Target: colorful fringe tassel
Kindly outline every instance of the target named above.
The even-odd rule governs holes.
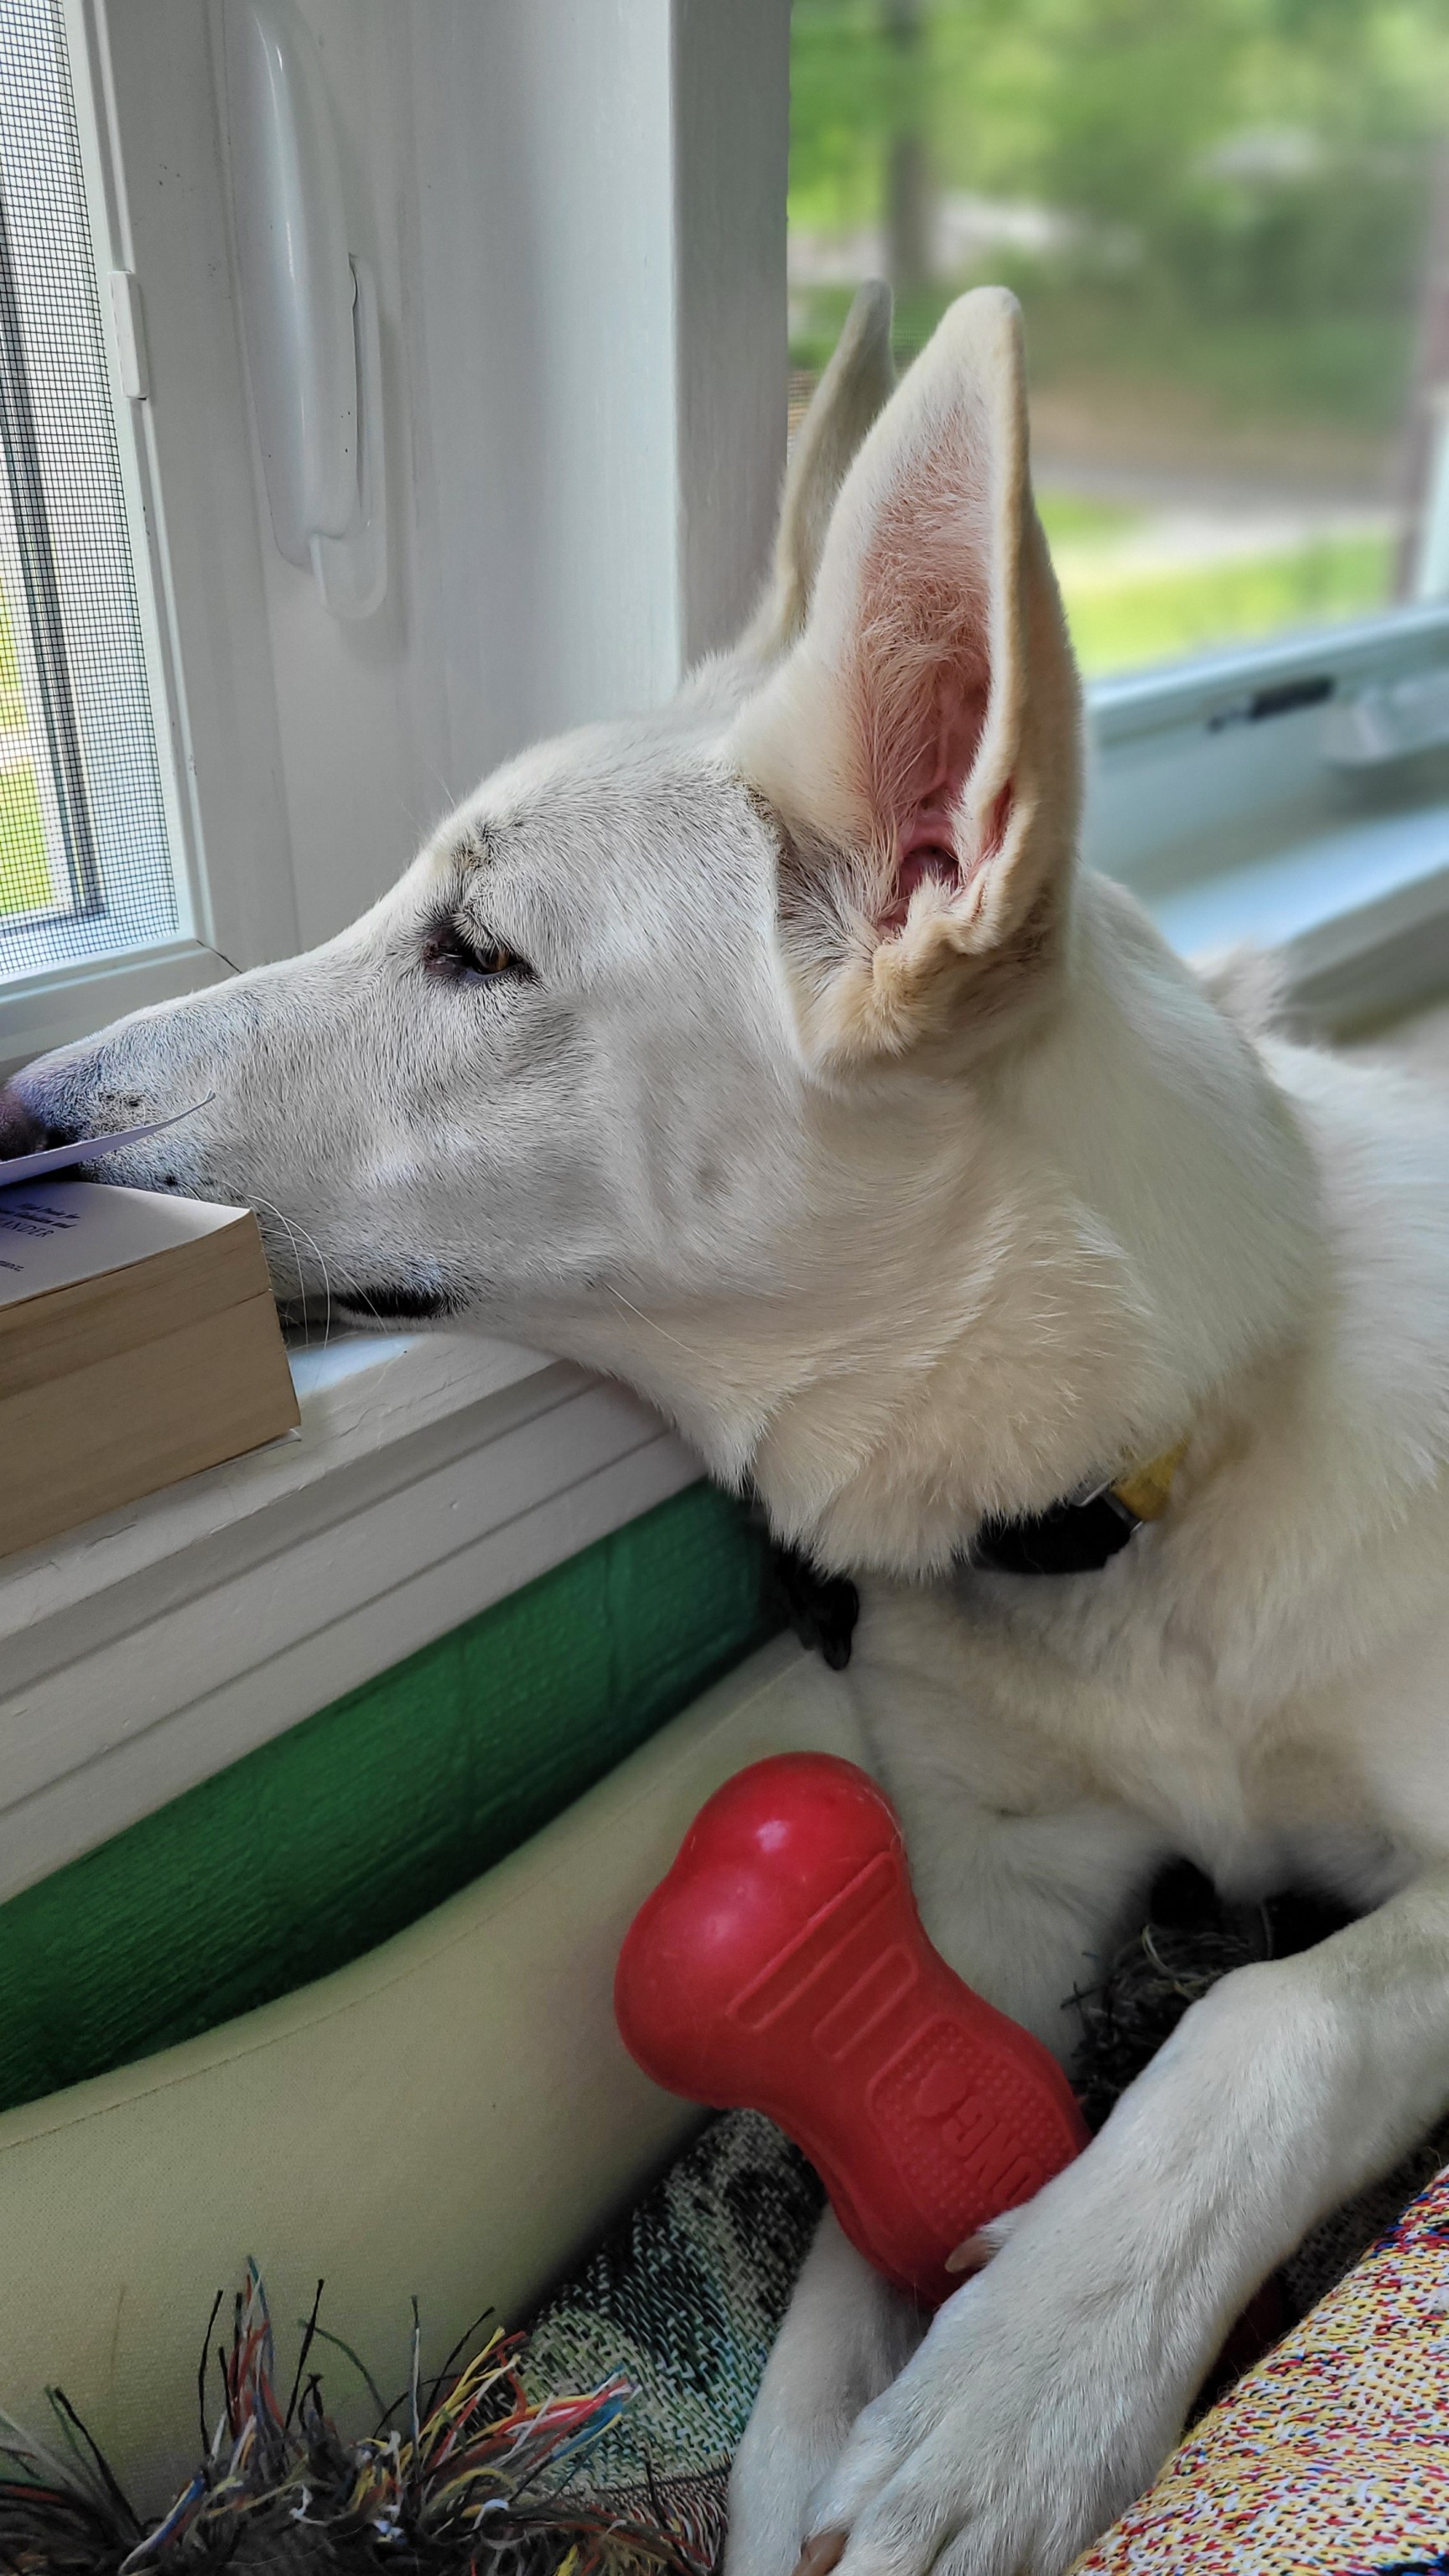
[[[590,2502],[568,2500],[567,2466],[620,2412],[634,2392],[619,2372],[588,2393],[529,2401],[517,2368],[526,2337],[496,2329],[463,2368],[421,2388],[416,2310],[410,2385],[364,2440],[345,2443],[323,2408],[320,2375],[308,2367],[318,2340],[337,2342],[318,2325],[319,2286],[285,2405],[276,2386],[274,2338],[261,2277],[253,2264],[236,2298],[230,2351],[217,2351],[223,2403],[198,2471],[158,2524],[145,2528],[98,2447],[60,2390],[50,2398],[69,2457],[63,2460],[0,2414],[0,2454],[11,2466],[0,2478],[0,2571],[7,2576],[200,2576],[212,2570],[340,2571],[388,2566],[434,2576],[705,2576],[705,2561],[661,2512],[657,2524],[613,2520]],[[198,2381],[203,2418],[217,2298]]]

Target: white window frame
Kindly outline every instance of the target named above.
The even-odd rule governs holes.
[[[144,320],[148,394],[129,405],[138,574],[154,592],[153,646],[173,710],[178,816],[200,931],[171,953],[0,1000],[0,1061],[94,1027],[113,1011],[327,935],[391,882],[430,823],[496,760],[535,734],[668,696],[689,663],[742,626],[766,564],[784,452],[788,0],[495,1],[303,0],[334,75],[344,177],[377,170],[380,214],[361,191],[347,212],[379,284],[393,464],[390,593],[376,619],[345,629],[274,546],[250,417],[230,258],[216,36],[220,0],[69,0],[81,121],[97,105],[91,173],[98,254],[136,277]],[[700,1462],[641,1402],[530,1353],[469,1335],[357,1336],[296,1355],[301,1434],[0,1565],[0,1900],[697,1478]],[[449,132],[446,110],[487,62],[491,93]]]
[[[118,397],[128,502],[190,928],[167,950],[0,995],[0,1068],[134,1006],[326,936],[390,883],[432,820],[526,738],[665,697],[689,662],[739,629],[766,561],[783,458],[788,0],[417,0],[301,0],[333,80],[349,221],[379,284],[391,467],[389,595],[374,620],[343,628],[274,545],[250,415],[229,226],[216,0],[65,0],[98,259],[136,279],[144,322],[145,391]],[[10,1755],[0,1807],[1,1898],[690,1481],[697,1463],[644,1406],[527,1353],[447,1334],[380,1338],[298,1358],[302,1435],[0,1566],[0,1740]],[[1323,759],[1324,704],[1263,721],[1217,722],[1261,689],[1331,668],[1335,694],[1449,661],[1449,617],[1433,610],[1094,688],[1088,850],[1161,906],[1225,864],[1245,887],[1285,833],[1305,847],[1340,828],[1344,790]],[[1409,985],[1438,937],[1449,970],[1449,868],[1299,944],[1304,991]],[[1404,795],[1387,770],[1353,791],[1369,819]],[[1426,848],[1441,807],[1423,790]]]
[[[212,190],[192,189],[185,222],[170,222],[156,139],[137,133],[134,152],[121,146],[135,66],[112,47],[115,13],[81,0],[62,0],[140,618],[179,911],[176,936],[152,948],[36,971],[0,991],[0,1064],[10,1065],[130,1009],[224,978],[240,963],[283,951],[295,928],[283,819],[270,792],[277,768],[254,535],[244,503],[250,474],[243,393],[228,300],[205,282],[225,273],[226,244]],[[159,113],[169,112],[177,142],[197,127],[207,60],[194,41],[158,46],[159,11],[145,67]],[[145,389],[125,392],[108,278],[115,273],[143,276]],[[235,704],[224,713],[211,678],[220,660],[231,675]],[[190,336],[184,371],[176,369],[173,343],[182,315]],[[252,865],[247,824],[254,815],[260,864]],[[195,408],[197,384],[213,388],[208,412]],[[171,209],[186,186],[180,168],[172,172]],[[171,398],[154,400],[158,373]]]
[[[301,1431],[0,1566],[0,1902],[699,1479],[698,1459],[629,1391],[512,1345],[464,1335],[353,1336],[294,1356]]]
[[[391,495],[389,589],[375,617],[342,625],[274,545],[249,402],[232,238],[220,0],[63,0],[183,928],[163,948],[32,977],[0,990],[0,1070],[130,1009],[330,936],[394,880],[429,827],[499,759],[540,734],[667,697],[690,660],[742,624],[765,559],[784,449],[784,197],[789,0],[633,0],[621,11],[578,0],[298,1],[322,45],[339,139],[350,240],[378,278]],[[129,393],[105,275],[124,272],[142,317],[145,386]]]
[[[1449,607],[1409,607],[1362,623],[1293,636],[1094,686],[1088,693],[1091,756],[1086,835],[1087,858],[1134,887],[1174,942],[1193,954],[1246,942],[1275,951],[1287,993],[1309,1024],[1336,1035],[1405,1010],[1449,985],[1449,743],[1347,766],[1340,748],[1358,710],[1439,681],[1449,717]]]

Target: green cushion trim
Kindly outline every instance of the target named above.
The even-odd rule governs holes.
[[[0,1908],[0,2108],[10,2107],[181,2040],[339,1967],[405,1926],[513,1850],[772,1632],[762,1537],[731,1499],[705,1483],[690,1488],[232,1765]]]

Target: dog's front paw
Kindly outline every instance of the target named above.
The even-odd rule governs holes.
[[[806,2533],[811,2496],[838,2457],[865,2402],[890,2384],[921,2337],[919,2314],[866,2265],[827,2212],[808,2255],[735,2460],[732,2474],[725,2576],[790,2576]]]
[[[1171,2385],[1147,2357],[1147,2318],[1136,2298],[1094,2278],[1091,2254],[1062,2265],[1056,2243],[1034,2244],[1031,2225],[939,2313],[921,2349],[890,2388],[863,2411],[842,2456],[813,2499],[803,2576],[822,2576],[838,2557],[847,2576],[1059,2576],[1148,2481],[1176,2436],[1184,2399],[1175,2373]]]

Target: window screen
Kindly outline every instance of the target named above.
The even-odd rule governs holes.
[[[154,944],[176,931],[177,913],[100,322],[98,296],[59,0],[0,0],[0,638],[0,986],[50,965]]]

